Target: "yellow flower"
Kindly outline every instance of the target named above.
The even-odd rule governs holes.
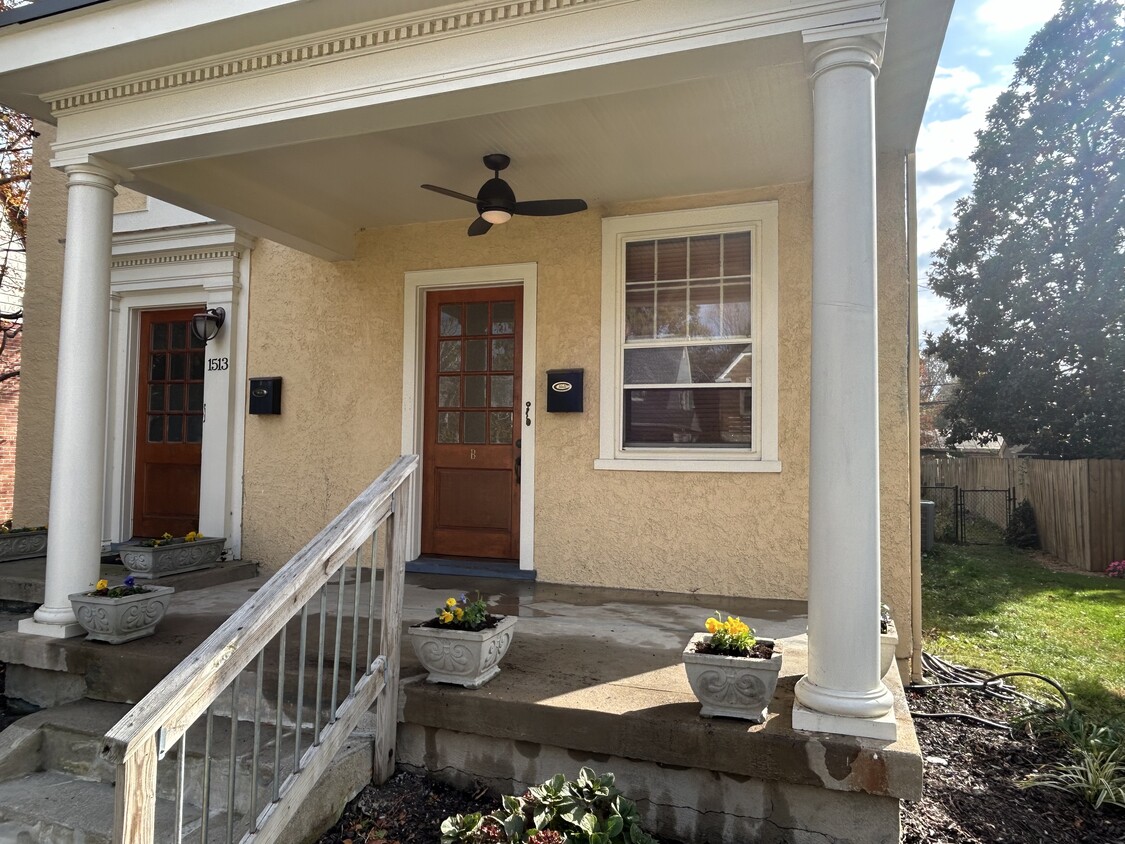
[[[715,617],[709,617],[706,621],[706,629],[708,633],[715,634],[720,627],[720,622]]]
[[[191,531],[185,535],[184,539],[188,542],[193,542],[200,538],[200,534],[196,533],[195,531]]]
[[[442,623],[448,623],[452,621],[454,617],[452,613],[446,611],[442,612],[439,618]]]
[[[453,613],[457,621],[461,621],[464,615],[464,611],[459,607],[453,610]]]
[[[100,579],[96,585],[96,591],[99,591],[108,589],[108,581],[105,579]]]
[[[161,539],[166,540],[170,540],[174,537],[169,533],[165,532],[162,536]]]
[[[456,606],[457,602],[456,598],[451,597],[446,600],[445,605],[450,608]]]

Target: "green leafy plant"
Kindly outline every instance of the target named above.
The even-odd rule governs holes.
[[[892,621],[891,610],[887,604],[881,604],[880,611],[880,634],[888,634]]]
[[[134,577],[130,575],[125,577],[121,586],[109,587],[108,580],[102,579],[97,582],[93,591],[87,592],[86,596],[91,596],[117,598],[146,593],[152,590],[137,584]]]
[[[757,642],[754,631],[739,618],[728,616],[724,622],[720,613],[716,611],[714,615],[706,620],[705,627],[711,637],[706,646],[706,652],[730,656],[748,656]]]
[[[192,531],[181,537],[175,537],[171,534],[166,532],[159,538],[141,540],[135,544],[146,547],[160,547],[165,545],[192,542],[199,540],[204,539],[203,534]]]
[[[1004,540],[1006,544],[1021,548],[1039,548],[1039,540],[1034,510],[1030,502],[1025,499],[1015,507],[1004,532]]]
[[[46,525],[32,527],[28,526],[20,527],[13,527],[13,521],[9,519],[0,524],[0,534],[19,533],[48,530]]]
[[[425,626],[472,631],[477,631],[495,626],[498,618],[490,614],[486,603],[478,592],[477,598],[471,601],[464,593],[457,597],[448,597],[442,606],[435,609],[435,618],[427,622]]]
[[[1061,713],[1048,713],[1030,722],[1032,728],[1043,734],[1051,735],[1070,746],[1071,758],[1032,774],[1018,785],[1022,787],[1046,787],[1075,794],[1099,809],[1106,804],[1125,808],[1125,729],[1118,723],[1098,724],[1078,711],[1071,710]]]
[[[492,841],[507,844],[659,844],[641,828],[641,819],[634,803],[624,797],[616,787],[613,773],[598,774],[584,766],[575,780],[568,780],[560,773],[542,784],[530,788],[521,796],[505,795],[498,810],[487,815],[476,813],[449,817],[441,824],[442,844],[487,844]]]

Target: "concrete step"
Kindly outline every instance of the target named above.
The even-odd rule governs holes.
[[[43,603],[46,557],[0,562],[0,609],[12,612],[28,612]],[[252,561],[232,561],[221,563],[213,568],[183,573],[148,581],[154,584],[174,586],[178,591],[191,591],[254,577],[257,573],[257,564]],[[104,558],[99,571],[99,576],[117,584],[130,573],[115,558]]]
[[[0,734],[0,844],[32,842],[51,844],[109,844],[112,828],[115,767],[100,756],[104,733],[128,711],[128,705],[86,701],[47,709],[25,717]],[[262,723],[257,771],[253,771],[254,723],[239,720],[235,740],[235,765],[229,765],[231,720],[224,717],[213,717],[211,754],[206,754],[206,728],[203,720],[189,732],[185,748],[184,826],[198,838],[201,825],[204,774],[210,760],[207,841],[226,840],[229,771],[235,770],[234,841],[245,831],[252,805],[259,811],[270,801],[274,787],[275,725]],[[371,778],[371,740],[357,733],[338,756],[318,786],[317,796],[294,823],[295,840],[305,840],[328,826],[346,802]],[[158,841],[170,840],[179,764],[179,747],[172,749],[157,769],[157,815]],[[294,731],[283,727],[280,758],[281,778],[288,776],[294,765]],[[311,729],[302,730],[302,753],[311,743]]]

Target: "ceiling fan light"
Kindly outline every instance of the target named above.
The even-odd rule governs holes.
[[[481,212],[481,217],[489,223],[495,225],[506,223],[511,219],[512,214],[505,210],[501,209],[489,209]]]

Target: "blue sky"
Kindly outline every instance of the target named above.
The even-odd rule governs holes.
[[[919,319],[922,331],[940,331],[946,323],[947,310],[945,302],[928,291],[926,275],[931,253],[943,243],[946,231],[952,226],[955,200],[972,192],[973,167],[968,158],[976,145],[975,131],[983,127],[988,109],[1012,80],[1015,59],[1022,53],[1029,39],[1059,9],[1060,0],[956,0],[917,146],[919,257]]]

